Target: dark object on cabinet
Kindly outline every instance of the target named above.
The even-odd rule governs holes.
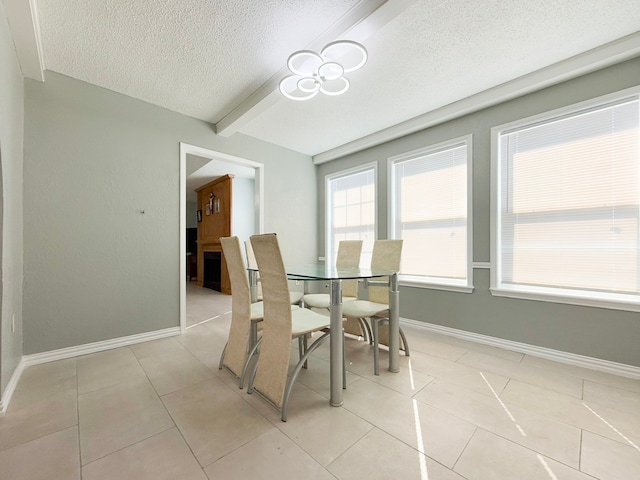
[[[186,228],[186,251],[187,255],[191,255],[196,256],[197,254],[197,227]]]

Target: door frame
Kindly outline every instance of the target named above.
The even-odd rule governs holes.
[[[256,233],[263,233],[264,225],[264,164],[225,153],[180,142],[180,166],[179,176],[180,180],[179,199],[179,240],[180,299],[179,320],[181,333],[186,333],[186,265],[186,176],[187,154],[195,155],[217,161],[255,168],[255,191],[254,195],[255,209],[255,223],[254,227]]]

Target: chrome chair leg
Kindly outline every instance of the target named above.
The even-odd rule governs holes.
[[[379,332],[379,328],[380,324],[389,322],[388,318],[371,318],[371,324],[373,329],[374,355],[374,374],[379,376]],[[400,337],[402,342],[401,349],[404,350],[405,356],[410,356],[409,345],[405,334],[401,327],[399,330]]]
[[[250,361],[254,355],[258,352],[258,348],[261,343],[262,339],[261,337],[251,350],[245,363],[242,374],[240,380],[240,389],[242,389],[244,385],[244,380],[245,380]],[[250,377],[248,386],[247,393],[251,394],[253,391],[253,382],[255,379],[257,368],[257,361],[256,361]]]
[[[301,354],[299,358],[301,358],[306,352],[308,348],[308,338],[312,335],[310,334],[306,334],[301,337],[303,348],[302,354]],[[303,368],[307,369],[308,367],[308,363],[309,362],[305,361]]]
[[[222,369],[227,347],[227,343],[225,343],[225,345],[221,354],[219,362],[219,369]]]
[[[288,380],[285,390],[282,407],[281,416],[281,420],[286,423],[287,420],[287,410],[289,398],[294,384],[304,364],[306,364],[308,357],[323,343],[328,339],[330,334],[329,332],[325,332],[322,336],[317,339],[313,343],[306,351],[295,366],[294,370]],[[255,369],[254,373],[253,377],[255,377]]]
[[[363,338],[367,343],[372,344],[373,342],[371,328],[370,330],[369,323],[363,318],[358,318],[362,332],[363,332]]]
[[[407,340],[402,328],[399,328],[399,332],[401,337],[404,349],[405,355],[406,356],[410,356],[409,348]]]
[[[343,365],[343,377],[342,375],[343,381],[343,389],[347,389],[346,376],[346,360],[345,345],[345,341],[344,330],[343,328],[342,335],[342,349],[343,357],[342,361]]]
[[[379,376],[379,322],[375,319],[371,319],[371,325],[373,332],[372,331],[373,336],[374,350],[374,374]]]

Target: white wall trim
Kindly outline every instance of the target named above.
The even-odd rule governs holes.
[[[426,113],[353,141],[313,156],[313,164],[320,164],[385,143],[410,134],[527,94],[630,59],[640,54],[640,33],[635,33],[536,71]]]
[[[180,331],[180,327],[172,327],[170,328],[123,337],[60,349],[34,354],[23,356],[21,363],[23,363],[25,367],[50,362],[89,354],[130,345],[159,339],[179,335]]]
[[[0,400],[0,416],[4,416],[7,410],[8,406],[22,374],[24,370],[25,366],[24,358],[21,359],[13,373],[12,376],[3,392],[2,397]]]
[[[498,338],[415,320],[402,318],[401,323],[423,330],[454,337],[473,342],[492,346],[522,353],[580,367],[635,379],[640,379],[640,367],[595,358],[576,354]]]
[[[5,5],[6,13],[17,55],[23,76],[32,79],[43,82],[45,66],[43,52],[38,11],[36,0],[5,0]]]
[[[489,262],[472,262],[472,268],[475,269],[490,269],[491,267],[491,263]]]

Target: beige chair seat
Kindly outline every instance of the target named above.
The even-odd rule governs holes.
[[[352,317],[388,317],[389,313],[387,304],[382,304],[365,300],[353,300],[351,301],[345,301],[342,306],[342,312],[343,316]]]
[[[323,308],[327,309],[330,308],[330,296],[327,294],[307,294],[303,296],[304,300],[304,306],[308,308]],[[349,301],[358,299],[355,297],[350,297],[343,296],[343,302]]]
[[[264,302],[256,302],[251,304],[250,308],[251,318],[252,321],[262,321],[264,313]],[[291,309],[294,310],[300,309],[299,305],[291,305]]]
[[[330,317],[318,314],[310,310],[297,308],[298,309],[292,310],[292,336],[295,337],[328,328],[330,324]]]
[[[298,304],[303,297],[303,292],[295,291],[291,292],[290,293],[290,301],[291,305]],[[263,295],[259,293],[257,298],[260,302],[263,301]]]
[[[300,301],[303,297],[303,292],[297,291],[290,291],[290,302],[292,305],[297,304],[299,304]]]

